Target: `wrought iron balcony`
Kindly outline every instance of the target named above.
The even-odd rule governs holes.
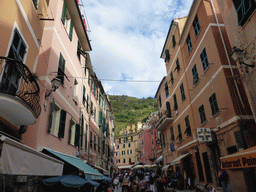
[[[41,108],[39,104],[40,98],[39,94],[40,90],[39,86],[36,80],[31,72],[28,67],[21,62],[13,59],[4,57],[0,57],[0,64],[4,64],[1,71],[0,88],[0,115],[7,118],[7,120],[14,121],[15,124],[20,125],[27,125],[35,123],[36,118],[41,114]]]
[[[161,114],[160,115],[159,119],[156,124],[157,131],[161,131],[165,128],[167,124],[171,123],[174,119],[172,116],[170,111],[168,110],[165,111]]]

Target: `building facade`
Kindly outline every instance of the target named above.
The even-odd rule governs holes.
[[[136,123],[129,125],[121,130],[120,132],[120,136],[116,139],[116,146],[117,144],[116,151],[116,161],[118,166],[132,165],[138,162],[138,153],[139,153],[137,149],[138,148],[137,143],[137,135],[138,131],[142,128],[142,123],[140,122],[138,123]]]
[[[199,0],[201,1],[193,1],[191,8],[187,17],[173,20],[171,24],[161,56],[165,60],[167,75],[163,79],[158,89],[156,96],[158,100],[160,116],[158,124],[156,126],[161,133],[162,152],[164,165],[170,164],[173,170],[180,171],[184,178],[184,188],[189,183],[192,185],[202,185],[209,183],[217,187],[220,186],[218,178],[218,171],[221,167],[220,158],[238,151],[245,149],[245,146],[255,146],[255,138],[250,133],[254,133],[255,124],[251,109],[243,86],[239,81],[240,75],[235,62],[231,60],[229,54],[232,50],[217,2]],[[239,170],[234,177],[241,176]],[[237,183],[231,182],[232,188]],[[209,137],[205,137],[208,133]]]

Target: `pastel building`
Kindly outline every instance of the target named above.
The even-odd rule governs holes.
[[[219,6],[216,1],[201,1],[193,1],[191,8],[187,17],[174,19],[171,24],[161,56],[165,60],[166,70],[167,73],[160,84],[156,94],[160,114],[159,121],[156,126],[157,130],[161,132],[161,141],[164,166],[170,166],[172,170],[179,170],[184,177],[184,187],[202,186],[208,183],[216,187],[220,187],[220,183],[218,177],[218,171],[221,167],[221,158],[225,156],[255,145],[255,139],[253,135],[255,132],[255,125],[251,110],[243,84],[241,84],[239,71],[235,62],[231,59],[229,54],[232,50],[220,10]],[[237,184],[232,180],[231,187]]]

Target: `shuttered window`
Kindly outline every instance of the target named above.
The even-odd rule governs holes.
[[[200,25],[199,20],[197,15],[196,14],[194,21],[193,22],[193,26],[195,34],[196,38],[197,37],[201,28],[200,29]]]
[[[214,92],[209,98],[210,106],[211,104],[212,115],[216,115],[219,111],[218,103],[217,102],[216,95]]]
[[[205,48],[204,48],[200,55],[201,60],[204,71],[209,67],[209,64],[207,54]]]
[[[192,42],[190,36],[190,34],[188,34],[188,36],[186,40],[188,51],[189,54],[192,48]]]
[[[62,54],[60,52],[59,63],[58,67],[57,78],[59,78],[60,79],[62,84],[64,84],[64,80],[65,70],[65,64],[66,62]]]
[[[79,146],[80,134],[80,125],[78,124],[76,124],[75,138],[75,146]]]
[[[197,69],[196,64],[195,64],[192,69],[193,81],[193,85],[197,85],[195,84],[197,83],[199,79]]]
[[[238,25],[239,25],[243,26],[250,17],[251,15],[254,11],[256,7],[255,2],[255,0],[233,0],[234,5],[237,13],[238,21]]]
[[[185,96],[185,92],[183,84],[183,82],[180,86],[181,96],[183,102],[186,98]]]
[[[202,105],[199,107],[199,111],[201,122],[201,124],[205,122],[206,122],[206,117],[204,107],[204,105]]]
[[[187,134],[187,136],[191,136],[191,129],[190,125],[189,116],[186,116],[185,119],[186,130],[185,130],[184,134]]]
[[[60,117],[59,128],[58,137],[60,138],[64,138],[65,129],[66,119],[66,111],[62,110],[61,109]]]

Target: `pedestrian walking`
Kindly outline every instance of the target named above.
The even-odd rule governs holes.
[[[134,178],[133,182],[131,182],[130,186],[130,190],[128,191],[133,192],[139,192],[139,186],[135,179]]]
[[[150,190],[153,192],[155,192],[155,178],[151,175],[149,180],[150,186]]]
[[[227,172],[225,170],[221,169],[220,168],[218,175],[219,180],[221,183],[223,190],[223,192],[232,192],[231,187],[229,181],[229,176]]]
[[[142,177],[139,182],[139,184],[140,192],[145,192],[146,188],[146,183],[144,179]]]

